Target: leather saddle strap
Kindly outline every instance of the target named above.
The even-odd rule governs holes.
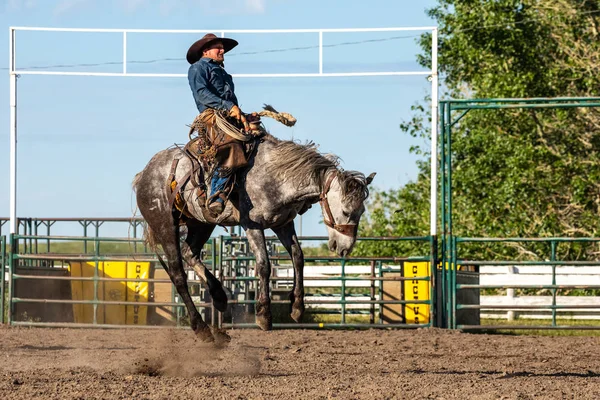
[[[180,159],[176,158],[174,159],[173,159],[170,172],[166,182],[166,188],[168,196],[170,196],[171,192],[171,183],[174,179],[176,170],[179,160]]]
[[[179,159],[173,160],[171,171],[167,184],[168,202],[170,207],[173,207],[174,202],[177,194],[181,189],[188,181],[192,173],[193,169],[189,170],[184,176],[177,184],[174,190],[171,191],[171,182],[173,182],[175,175],[176,169]]]

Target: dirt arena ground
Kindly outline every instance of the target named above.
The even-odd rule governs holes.
[[[400,331],[384,330],[338,331],[281,330],[270,332],[251,330],[229,330],[233,340],[226,348],[220,349],[197,342],[189,330],[109,330],[0,327],[0,399],[231,399],[392,399],[534,399],[600,399],[600,337],[548,337],[469,334],[431,329]]]

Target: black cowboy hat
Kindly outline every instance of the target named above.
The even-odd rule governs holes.
[[[220,41],[223,45],[225,54],[226,53],[238,45],[238,43],[235,39],[217,37],[216,35],[211,33],[207,34],[201,39],[192,44],[189,49],[186,56],[187,61],[191,64],[193,64],[199,60],[202,56],[202,52],[204,48],[217,41]]]

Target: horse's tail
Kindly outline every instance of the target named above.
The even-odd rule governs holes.
[[[143,235],[144,243],[156,253],[157,242],[155,238],[152,230],[147,223],[143,224],[144,231]],[[137,191],[137,186],[143,175],[143,170],[142,172],[137,173],[134,178],[132,182],[132,189],[134,193]],[[136,209],[137,212],[137,206]]]
[[[153,250],[152,251],[156,253],[157,251],[157,242],[154,236],[154,234],[152,230],[147,223],[145,224],[144,225],[144,230],[143,237],[144,241],[149,248]]]
[[[137,173],[134,178],[132,182],[132,188],[134,192],[136,192],[137,186],[143,174],[143,171],[142,171],[138,173]]]

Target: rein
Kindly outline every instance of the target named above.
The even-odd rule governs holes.
[[[331,173],[327,179],[319,198],[321,199],[319,201],[325,212],[327,216],[324,220],[325,225],[347,236],[354,237],[356,236],[358,227],[357,224],[336,224],[328,202],[327,196],[332,182],[335,177],[335,173]]]

